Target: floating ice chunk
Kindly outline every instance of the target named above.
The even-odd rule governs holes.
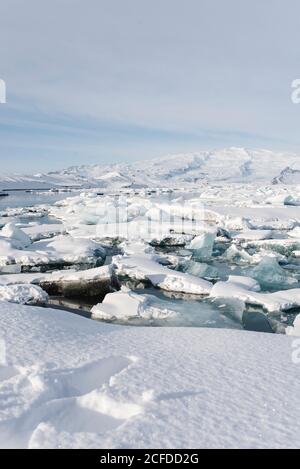
[[[1,236],[12,239],[14,242],[15,246],[20,248],[24,248],[28,247],[31,243],[31,241],[30,237],[26,234],[13,223],[7,223],[1,231]]]
[[[97,259],[104,263],[106,255],[105,249],[99,244],[91,240],[79,238],[74,238],[71,236],[58,236],[47,240],[43,240],[33,243],[30,249],[36,252],[45,254],[52,262],[61,262],[74,264],[77,263],[93,263]]]
[[[294,289],[272,293],[263,293],[249,290],[248,286],[242,285],[238,282],[230,280],[226,282],[219,282],[214,285],[209,296],[217,298],[235,298],[245,302],[245,303],[262,306],[266,310],[270,312],[276,312],[288,310],[300,306],[300,289]]]
[[[214,243],[216,236],[216,232],[214,231],[215,232],[210,232],[204,233],[198,236],[197,236],[193,239],[188,247],[188,249],[192,250],[193,254],[193,258],[201,260],[202,259],[207,259],[211,257],[213,251]]]
[[[255,291],[257,292],[261,290],[260,285],[256,280],[250,277],[242,276],[232,275],[228,277],[228,282],[235,283],[235,284],[244,288],[250,291]]]
[[[240,264],[238,263],[252,263],[253,259],[253,257],[243,249],[240,248],[235,245],[231,245],[227,250],[225,253],[226,258],[230,261],[233,262]]]
[[[94,319],[115,320],[117,319],[122,320],[127,320],[131,318],[148,319],[148,320],[155,319],[162,319],[169,318],[176,315],[176,312],[165,308],[159,308],[157,305],[153,306],[153,301],[156,298],[149,295],[140,295],[135,293],[124,287],[123,286],[122,290],[116,293],[109,294],[105,297],[103,302],[93,307],[92,312],[92,316]]]
[[[176,301],[171,295],[169,299],[163,299],[151,294],[138,294],[123,287],[121,291],[106,296],[103,302],[95,306],[92,310],[92,317],[95,319],[102,319],[110,321],[117,321],[122,322],[129,321],[133,324],[144,325],[176,327],[206,327],[221,328],[226,327],[234,329],[242,329],[242,318],[245,304],[237,300],[229,300],[226,305],[222,304],[217,300],[204,300],[200,301],[192,298],[181,301]]]
[[[270,230],[249,230],[247,231],[243,231],[242,233],[236,234],[233,238],[233,239],[240,240],[263,240],[272,238],[272,231]]]
[[[122,276],[127,276],[132,279],[137,280],[148,280],[152,285],[168,291],[178,292],[203,295],[210,292],[212,285],[210,282],[188,274],[172,270],[158,263],[159,257],[154,254],[151,248],[140,245],[130,245],[126,248],[127,254],[113,257],[112,263],[116,265],[118,274]]]
[[[272,197],[269,197],[266,202],[271,204],[274,205],[281,205],[294,206],[298,206],[300,205],[300,201],[299,199],[294,197],[291,195],[284,195],[280,194]]]
[[[93,199],[97,198],[97,193],[95,192],[88,191],[90,192],[83,191],[85,192],[81,192],[79,196],[80,198],[84,198]]]
[[[300,249],[300,240],[292,239],[266,239],[268,240],[249,241],[243,245],[245,248],[264,249],[278,253],[285,256],[291,256],[292,252]]]
[[[9,286],[0,285],[0,301],[4,301],[14,303],[26,304],[33,305],[37,305],[46,304],[48,301],[48,297],[47,293],[43,291],[40,287],[33,285],[27,285],[18,284],[14,285],[7,285]]]
[[[275,257],[264,257],[258,265],[251,270],[251,276],[256,279],[260,283],[262,287],[267,288],[273,289],[282,288],[289,288],[294,286],[298,284],[298,280],[290,275],[282,268],[280,266],[277,261]]]
[[[65,233],[66,232],[66,228],[61,224],[36,224],[34,225],[28,226],[22,229],[23,232],[30,238],[32,242],[37,241],[48,238],[51,238]]]
[[[29,273],[5,275],[0,275],[0,285],[5,286],[19,284],[29,284],[38,285],[50,295],[62,295],[67,298],[76,298],[97,297],[98,301],[108,293],[118,290],[120,286],[114,270],[113,266],[109,265],[83,271],[68,270],[62,271],[58,271],[51,273]]]
[[[286,194],[287,193],[282,194],[273,194],[266,199],[266,204],[277,206],[285,205],[285,203],[289,200],[291,196]]]
[[[67,272],[56,272],[43,276],[39,279],[35,279],[34,283],[38,283],[45,291],[52,295],[62,295],[67,298],[78,297],[76,298],[88,297],[90,298],[95,297],[104,298],[106,294],[110,293],[120,288],[113,266],[111,265],[82,271],[69,273]]]
[[[33,207],[27,208],[22,207],[16,208],[8,208],[0,213],[1,217],[11,217],[16,218],[14,217],[31,218],[41,218],[48,214],[48,208],[47,208],[43,206],[37,206]]]
[[[190,242],[193,237],[192,235],[174,234],[167,236],[160,239],[154,239],[150,241],[150,245],[155,246],[163,247],[174,246],[184,246],[189,242]]]
[[[93,241],[86,239],[74,238],[70,236],[58,236],[54,238],[36,242],[25,249],[20,249],[19,241],[13,239],[0,236],[0,272],[7,272],[7,266],[14,265],[22,266],[22,268],[33,268],[31,267],[59,264],[87,264],[93,266],[103,264],[105,259],[106,253],[105,249],[99,244]]]
[[[284,202],[284,205],[295,205],[293,206],[298,207],[300,204],[300,199],[298,199],[292,196],[292,195],[288,195],[290,196],[287,196]]]
[[[230,231],[251,230],[252,226],[249,220],[245,218],[241,217],[234,217],[236,218],[227,217],[224,222],[225,228]]]
[[[219,276],[217,268],[214,267],[204,263],[196,262],[192,260],[184,260],[179,263],[178,268],[179,270],[194,276],[202,278],[215,279]]]

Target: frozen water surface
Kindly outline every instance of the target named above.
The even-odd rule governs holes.
[[[263,158],[273,161],[274,178],[267,181],[260,164],[262,153],[229,148],[215,155],[180,155],[154,164],[147,163],[136,172],[133,167],[125,166],[113,171],[94,167],[92,176],[87,168],[73,169],[67,178],[87,178],[86,184],[96,188],[71,193],[42,191],[12,191],[0,200],[0,226],[4,227],[0,234],[0,285],[2,275],[22,275],[68,269],[79,271],[104,264],[113,264],[121,286],[127,286],[136,294],[151,297],[141,303],[139,313],[125,316],[121,305],[113,299],[115,317],[109,317],[109,302],[103,319],[121,323],[157,326],[180,326],[246,329],[281,332],[288,326],[292,325],[300,307],[299,281],[300,277],[300,252],[299,187],[282,174],[286,175],[283,156],[263,152]],[[95,293],[89,298],[50,298],[50,302],[66,308],[88,311],[95,307]],[[251,291],[248,286],[227,282],[232,277],[250,277],[258,282],[260,291]],[[151,185],[148,176],[154,168],[159,179],[156,188]],[[247,172],[242,164],[240,169],[231,163],[240,156],[243,160],[246,154]],[[95,285],[92,280],[89,287],[94,293]],[[17,279],[22,284],[27,283],[24,277]],[[219,172],[218,165],[221,160],[223,170]],[[201,171],[201,179],[193,178]],[[159,311],[172,311],[164,315]],[[254,177],[259,173],[259,183]]]

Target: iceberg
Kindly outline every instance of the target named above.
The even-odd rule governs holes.
[[[288,274],[278,263],[276,257],[264,257],[261,261],[257,266],[250,270],[250,275],[257,280],[264,289],[269,289],[273,290],[286,288],[290,288],[294,287],[298,284],[298,280],[294,277]]]
[[[208,232],[197,236],[192,240],[187,248],[191,250],[193,254],[192,255],[194,259],[200,260],[204,260],[209,258],[212,256],[214,244],[216,236],[216,232]]]

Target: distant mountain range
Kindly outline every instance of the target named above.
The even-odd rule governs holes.
[[[93,187],[105,188],[116,187],[175,187],[196,186],[199,181],[240,183],[259,182],[278,184],[300,184],[300,155],[288,153],[277,153],[266,150],[251,150],[233,147],[214,151],[204,151],[196,153],[169,155],[156,159],[126,164],[122,164],[74,166],[64,170],[32,175],[0,175],[0,190],[25,189],[46,189],[68,187],[88,188]]]

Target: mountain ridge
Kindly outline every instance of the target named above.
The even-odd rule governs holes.
[[[27,189],[47,189],[63,187],[76,187],[80,188],[95,187],[123,187],[134,185],[145,187],[164,186],[184,186],[194,185],[201,181],[216,182],[240,183],[259,182],[282,184],[295,184],[300,183],[300,155],[286,152],[275,152],[263,149],[252,150],[238,147],[232,147],[219,150],[172,154],[149,160],[143,160],[131,163],[118,163],[71,166],[65,169],[32,175],[0,175],[0,190]]]

